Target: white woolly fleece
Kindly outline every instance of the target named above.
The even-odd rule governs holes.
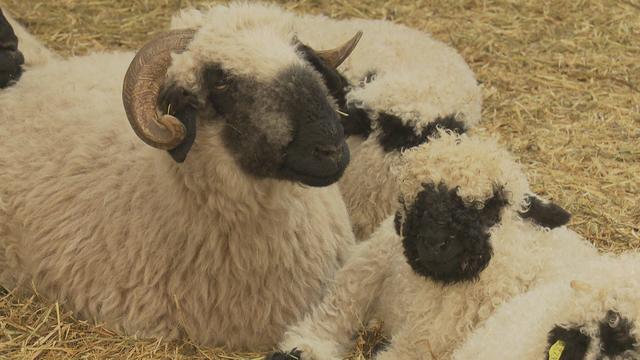
[[[457,193],[464,200],[469,203],[476,201],[482,202],[493,196],[493,192],[496,186],[502,186],[506,193],[507,198],[515,205],[519,205],[518,210],[523,210],[528,205],[524,201],[526,194],[531,193],[527,180],[520,166],[509,152],[499,145],[496,138],[471,137],[465,134],[461,135],[445,131],[439,131],[439,136],[420,146],[406,151],[394,172],[398,172],[399,188],[403,200],[407,204],[413,202],[415,195],[421,190],[424,183],[445,183],[449,188],[459,187]]]
[[[517,167],[494,142],[443,134],[441,138],[407,153],[407,162],[400,172],[402,181],[400,188],[405,199],[414,199],[421,183],[442,181],[449,186],[460,186],[459,194],[469,199],[482,199],[494,184],[503,186],[515,206],[504,208],[501,222],[492,228],[490,239],[494,254],[487,268],[481,273],[478,281],[444,286],[416,274],[407,263],[399,235],[395,231],[392,217],[388,218],[369,240],[358,245],[344,267],[338,273],[331,289],[321,304],[302,322],[290,328],[280,346],[283,350],[295,347],[303,350],[302,359],[338,359],[349,347],[349,340],[358,326],[373,318],[382,321],[391,341],[391,345],[377,356],[375,360],[446,359],[451,357],[455,348],[476,328],[485,323],[499,306],[514,297],[540,285],[552,282],[570,282],[584,269],[593,268],[596,273],[606,274],[609,265],[620,259],[612,260],[609,255],[600,255],[593,246],[574,232],[564,227],[548,230],[539,227],[521,218],[517,213],[523,203],[516,200],[527,192],[525,177]],[[463,359],[477,359],[468,355],[474,353],[488,337],[482,337]],[[498,343],[505,335],[493,333],[492,343]]]
[[[189,10],[184,11],[172,21],[172,28],[195,28],[199,30],[183,54],[174,55],[167,77],[187,89],[199,94],[199,76],[205,64],[223,64],[226,70],[233,74],[253,77],[258,81],[269,81],[287,64],[306,65],[298,54],[293,39],[295,34],[294,30],[293,15],[275,6],[244,3],[232,3],[227,6],[214,6],[205,11]]]
[[[310,188],[275,180],[259,180],[246,176],[222,142],[219,125],[202,127],[187,160],[178,166],[165,152],[145,146],[133,133],[123,110],[121,96],[122,79],[134,53],[118,53],[54,60],[26,72],[16,85],[0,92],[0,265],[0,284],[9,288],[34,284],[38,293],[76,313],[81,319],[96,320],[119,332],[170,339],[188,337],[203,345],[223,345],[236,350],[270,349],[281,337],[287,324],[297,321],[319,300],[354,241],[348,216],[337,186]],[[250,60],[257,56],[276,61],[295,61],[293,48],[287,45],[288,36],[277,27],[267,27],[242,6],[216,9],[219,19],[196,36],[191,52],[180,56],[184,63],[177,62],[171,69],[187,77],[189,67],[182,68],[190,53],[196,61],[226,59],[258,77],[270,74],[270,67],[260,68]],[[206,55],[208,36],[219,30],[229,39],[209,46],[220,50]]]

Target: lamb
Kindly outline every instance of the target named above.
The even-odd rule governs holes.
[[[499,307],[484,325],[475,330],[454,353],[453,358],[461,360],[472,359],[480,360],[502,358],[529,360],[539,359],[558,360],[640,359],[640,333],[637,326],[640,313],[638,302],[639,277],[638,254],[625,254],[618,258],[608,258],[603,261],[592,264],[578,274],[571,274],[575,279],[570,281],[564,280],[546,283],[515,297]]]
[[[397,180],[389,170],[400,160],[402,151],[419,145],[437,133],[436,128],[450,129],[462,133],[476,125],[481,119],[482,93],[474,74],[461,56],[451,47],[422,32],[386,21],[357,19],[335,20],[324,16],[307,15],[296,18],[294,27],[299,40],[327,47],[361,29],[365,34],[350,58],[345,61],[338,77],[333,80],[334,95],[343,113],[343,122],[353,160],[339,183],[357,239],[366,240],[379,224],[395,210],[398,196]],[[206,11],[185,10],[172,20],[172,29],[199,27],[206,23]]]
[[[323,79],[323,71],[336,68],[355,46],[358,36],[335,50],[301,52],[290,26],[295,16],[263,7],[237,4],[213,8],[204,27],[162,33],[136,53],[95,54],[63,60],[53,59],[24,73],[15,85],[0,92],[0,285],[27,293],[32,283],[40,295],[59,302],[82,318],[101,322],[120,333],[173,339],[187,337],[202,345],[224,345],[235,350],[272,348],[281,337],[286,325],[297,320],[317,302],[354,241],[345,206],[336,184],[350,159],[336,105]],[[315,68],[308,58],[324,67]],[[120,92],[126,108],[120,106]]]
[[[401,200],[398,212],[384,221],[370,239],[358,245],[344,266],[337,274],[333,285],[321,304],[299,323],[289,328],[278,348],[283,351],[291,350],[302,359],[337,359],[348,349],[354,331],[371,319],[380,320],[391,341],[389,347],[376,356],[376,360],[449,359],[457,345],[475,328],[482,325],[500,304],[540,284],[561,280],[590,263],[584,259],[595,259],[601,256],[592,245],[565,227],[550,229],[539,226],[521,214],[529,212],[530,192],[525,176],[510,155],[498,146],[496,141],[442,132],[439,136],[416,148],[406,151],[398,171]],[[270,358],[277,359],[285,353],[275,352]]]

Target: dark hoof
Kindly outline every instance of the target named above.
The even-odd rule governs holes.
[[[296,360],[301,358],[301,351],[296,349],[294,349],[289,352],[279,352],[281,351],[270,353],[270,354],[266,356],[265,360]]]

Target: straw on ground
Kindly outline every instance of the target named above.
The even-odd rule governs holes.
[[[343,0],[278,1],[293,11],[321,13],[340,18],[351,16],[388,19],[430,32],[460,51],[483,83],[485,99],[483,131],[500,134],[503,141],[520,159],[525,166],[536,191],[566,207],[574,216],[571,227],[606,251],[621,251],[640,248],[640,60],[640,0],[521,1],[503,0],[431,0],[427,1],[369,0],[354,2]],[[51,305],[34,298],[24,299],[8,294],[0,298],[0,358],[120,358],[143,359],[161,358],[260,359],[260,354],[229,354],[222,350],[202,349],[190,344],[176,344],[117,336],[105,329],[77,321],[55,304]],[[181,8],[201,5],[212,1],[148,0],[0,0],[0,6],[9,10],[47,45],[64,55],[84,54],[90,51],[136,48],[153,34],[166,28],[171,15]]]

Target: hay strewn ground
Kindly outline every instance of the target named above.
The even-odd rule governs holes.
[[[574,214],[571,226],[606,251],[622,251],[640,246],[640,0],[544,1],[535,0],[437,1],[366,0],[355,2],[344,0],[279,1],[294,11],[321,13],[337,17],[385,18],[425,30],[458,49],[474,69],[485,88],[484,128],[489,132],[501,134],[503,141],[525,163],[536,191],[562,204]],[[0,0],[2,4],[49,46],[65,55],[80,54],[95,50],[135,48],[152,34],[166,27],[171,14],[180,8],[207,3],[211,1],[149,0]],[[0,358],[173,358],[256,359],[259,355],[233,355],[214,350],[205,350],[186,344],[169,344],[118,337],[105,330],[75,321],[56,307],[6,296],[0,300]]]

